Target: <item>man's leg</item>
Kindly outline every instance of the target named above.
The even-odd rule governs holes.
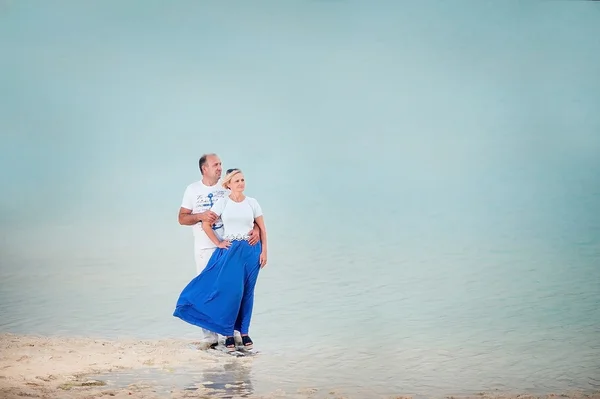
[[[216,248],[195,248],[196,275],[198,275],[206,268],[207,264]]]
[[[195,260],[196,264],[197,274],[198,275],[204,270],[213,253],[216,248],[195,248]],[[219,342],[219,335],[211,331],[201,328],[203,335],[202,341],[207,344],[211,345],[215,344]]]

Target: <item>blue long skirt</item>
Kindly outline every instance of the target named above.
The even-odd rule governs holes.
[[[251,246],[248,241],[233,241],[228,249],[217,248],[213,253],[206,267],[201,273],[188,283],[181,293],[176,305],[173,315],[189,323],[225,336],[233,336],[234,330],[238,330],[242,334],[248,334],[254,299],[254,290],[260,269],[259,259],[261,251],[261,243]]]

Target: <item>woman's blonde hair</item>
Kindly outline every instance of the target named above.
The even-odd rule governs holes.
[[[236,168],[232,168],[227,170],[222,182],[222,187],[226,189],[229,189],[228,185],[229,183],[236,174],[241,173],[242,173],[241,169]]]

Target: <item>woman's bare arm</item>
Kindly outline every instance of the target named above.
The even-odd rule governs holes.
[[[206,222],[202,222],[202,227],[205,232],[210,240],[217,246],[219,246],[220,242],[213,230],[212,227],[212,223],[207,221]]]

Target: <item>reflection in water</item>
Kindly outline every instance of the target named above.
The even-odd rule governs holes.
[[[254,394],[254,388],[250,379],[251,363],[236,360],[220,363],[210,366],[202,366],[192,369],[188,367],[177,369],[159,369],[153,368],[121,371],[89,376],[93,379],[107,382],[109,387],[128,388],[148,384],[152,385],[158,394],[168,394],[173,388],[191,391],[200,391],[213,397],[218,398],[248,397]]]
[[[247,397],[254,393],[253,386],[250,377],[251,368],[249,363],[243,363],[236,361],[224,364],[223,367],[217,367],[201,371],[199,374],[193,373],[193,384],[185,386],[184,390],[198,390],[199,385],[211,390],[211,394],[218,398]]]

